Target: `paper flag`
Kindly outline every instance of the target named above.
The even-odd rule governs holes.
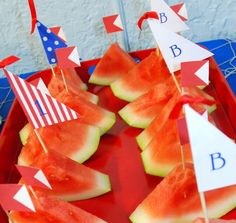
[[[42,92],[32,85],[28,83],[19,77],[11,73],[6,70],[4,70],[7,78],[14,92],[16,97],[25,113],[29,121],[35,129],[42,127],[59,123],[75,119],[78,119],[79,115],[73,110],[69,108],[64,104],[59,102],[54,98]]]
[[[107,17],[103,17],[103,20],[106,31],[108,34],[111,33],[116,32],[123,31],[123,27],[120,15],[118,14],[114,15],[108,16]]]
[[[6,58],[5,58],[1,61],[0,62],[0,68],[5,68],[5,67],[14,63],[18,61],[19,60],[21,59],[13,55],[11,56],[10,56]]]
[[[38,169],[38,168],[26,166],[22,166],[16,165],[17,170],[18,170],[21,175],[23,179],[26,184],[31,186],[35,186],[47,189],[52,189],[52,188],[45,175],[42,170]]]
[[[41,23],[42,22],[37,21],[37,26],[39,34],[40,35],[43,46],[48,59],[49,64],[53,64],[57,63],[56,56],[54,51],[58,48],[67,47],[67,45],[56,35],[48,28]]]
[[[180,18],[183,22],[186,22],[188,20],[188,16],[187,9],[185,3],[181,3],[171,6],[171,8]]]
[[[67,42],[67,40],[64,32],[61,26],[54,26],[56,27],[51,27],[49,28],[52,32],[53,33],[57,36],[65,43]]]
[[[189,28],[179,17],[165,2],[164,0],[151,0],[151,10],[154,11],[158,12],[160,18],[159,20],[159,24],[160,24],[165,28],[170,30],[174,32],[178,32],[186,30],[190,29]]]
[[[55,51],[59,67],[62,69],[70,68],[74,68],[80,66],[80,58],[78,52],[78,48],[74,46],[70,47],[69,47],[57,49]]]
[[[177,34],[166,29],[157,22],[157,21],[152,19],[148,19],[148,22],[153,34],[162,54],[169,69],[171,73],[172,73],[180,69],[180,65],[182,62],[195,61],[203,60],[212,56],[214,55],[209,51]]]
[[[36,211],[30,196],[25,185],[11,184],[0,184],[0,203],[2,207],[6,212],[12,210],[17,211],[32,212],[36,212]]]
[[[46,86],[44,82],[41,78],[38,78],[34,80],[29,83],[33,85],[34,85],[34,86],[45,94],[50,95],[50,92],[49,92],[47,87]]]
[[[184,105],[188,131],[189,135],[193,158],[198,187],[198,191],[202,192],[211,190],[236,184],[236,173],[235,169],[236,159],[236,144],[229,138],[223,133],[213,125],[207,121],[191,108],[187,105]]]
[[[181,63],[181,84],[183,87],[192,86],[205,86],[209,84],[209,61],[207,60],[203,60],[201,61],[197,61],[185,62]]]
[[[184,116],[177,119],[177,124],[179,135],[180,143],[181,145],[185,145],[185,144],[189,143],[189,137],[188,133],[186,120]],[[208,112],[207,110],[203,112],[200,112],[200,113],[202,116],[203,117],[207,120],[208,120]]]

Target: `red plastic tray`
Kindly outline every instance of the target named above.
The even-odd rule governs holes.
[[[98,150],[93,157],[84,164],[110,175],[112,188],[112,192],[96,198],[72,203],[90,212],[111,223],[126,223],[130,222],[128,218],[137,206],[154,188],[161,180],[161,178],[152,176],[145,174],[140,157],[140,151],[134,138],[142,131],[139,129],[128,127],[121,119],[117,114],[117,121],[115,125],[106,135],[102,136]],[[18,133],[27,121],[25,116],[17,101],[15,101],[11,109],[0,137],[0,183],[16,183],[20,177],[15,170],[14,166],[21,149],[21,145]],[[213,113],[213,117],[218,127],[233,139],[236,139],[236,100],[231,90],[227,84],[221,72],[216,65],[215,61],[211,60],[211,69],[210,74],[211,84],[207,87],[206,91],[215,97],[218,103],[218,109]],[[112,93],[109,87],[102,87],[89,85],[89,90],[100,97],[100,105],[116,113],[127,103],[116,98]],[[81,67],[76,71],[86,83],[89,77],[87,73],[89,66],[97,64],[98,60],[83,62]],[[33,75],[30,80],[41,77],[48,83],[51,76],[51,72],[48,70]],[[141,59],[145,58],[154,49],[131,53],[132,57],[137,57]],[[223,218],[227,219],[236,218],[236,209],[229,213]],[[0,223],[8,222],[4,213],[0,208]]]

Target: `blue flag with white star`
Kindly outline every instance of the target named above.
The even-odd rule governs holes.
[[[48,59],[49,64],[55,64],[57,63],[57,59],[55,53],[55,49],[67,47],[67,45],[56,35],[48,28],[44,25],[41,22],[37,21],[37,28],[42,41],[43,46]]]

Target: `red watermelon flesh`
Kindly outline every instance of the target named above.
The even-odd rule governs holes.
[[[84,100],[77,96],[70,95],[65,91],[63,91],[55,98],[59,101],[63,103],[74,110],[79,114],[79,118],[78,121],[84,123],[91,125],[97,126],[100,130],[101,135],[105,133],[114,125],[116,118],[115,114],[114,113],[107,110],[86,100]]]
[[[64,200],[68,201],[72,201],[86,199],[94,197],[101,195],[110,191],[111,189],[110,183],[108,175],[102,173],[85,166],[74,161],[65,156],[64,156],[53,150],[51,150],[47,153],[41,153],[35,160],[32,164],[33,167],[37,167],[43,171],[49,182],[52,187],[52,190],[43,190],[48,195],[52,195]]]
[[[197,188],[193,165],[187,163],[186,170],[183,170],[182,165],[179,165],[173,169],[169,175],[163,179],[149,195],[139,205],[130,217],[131,221],[134,223],[179,223],[191,223],[198,217],[202,217],[202,210],[199,195]],[[231,210],[236,206],[236,185],[206,192],[205,194],[209,218],[216,219],[214,218],[219,218]]]
[[[215,219],[209,219],[209,223],[236,223],[236,220],[229,220]],[[205,219],[203,218],[198,218],[192,223],[205,223]]]
[[[18,212],[12,211],[10,214],[10,218],[16,223],[105,223],[105,221],[79,208],[67,202],[58,199],[54,197],[48,196],[40,192],[36,192],[38,199],[35,199],[34,196],[31,196],[37,212]]]
[[[170,77],[163,83],[161,83],[156,85],[150,90],[146,93],[127,105],[119,111],[120,115],[127,124],[133,127],[141,128],[145,128],[151,123],[154,118],[160,115],[162,110],[174,94],[177,94],[178,92],[177,88],[176,88],[172,77]]]
[[[117,80],[111,84],[111,88],[115,96],[126,101],[130,102],[136,99],[150,90],[154,86],[159,83],[163,82],[170,77],[170,74],[162,56],[157,52],[153,52],[125,75]]]
[[[138,135],[136,139],[141,149],[144,149],[159,130],[165,122],[175,105],[179,99],[180,95],[179,92],[175,92],[175,96],[171,98],[164,108],[163,111],[160,112],[159,116],[156,116],[147,128]],[[187,95],[194,97],[202,97],[212,101],[215,101],[213,97],[196,87],[188,87],[184,88],[184,94]],[[193,105],[193,109],[198,109],[198,111],[204,110],[204,106],[208,111],[210,113],[216,109],[216,105],[210,106],[195,105],[197,104]]]
[[[77,84],[77,82],[73,82],[69,80],[66,80],[67,85],[69,93],[68,91],[68,93],[72,95],[76,95],[81,98],[92,102],[96,104],[97,104],[98,100],[98,96],[95,95],[91,93],[80,89],[80,88]],[[54,77],[53,75],[48,85],[48,89],[52,97],[58,97],[56,96],[66,89],[62,78],[60,74],[58,74]]]
[[[127,74],[127,72],[133,68],[136,64],[135,62],[130,55],[123,50],[118,44],[119,43],[115,43],[111,45],[97,65],[96,68],[91,76],[89,80],[89,84],[90,83],[101,85],[109,85],[116,80],[121,77]]]
[[[46,146],[50,150],[55,150],[76,161],[81,163],[91,157],[97,149],[99,143],[100,137],[100,132],[97,127],[80,123],[76,120],[74,120],[38,129],[38,131]],[[43,151],[38,139],[33,131],[29,133],[29,137],[26,144],[24,145],[18,158],[18,164],[23,165],[31,165],[35,160]]]

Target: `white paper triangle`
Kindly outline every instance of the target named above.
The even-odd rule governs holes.
[[[172,73],[180,69],[180,64],[183,62],[203,60],[214,55],[209,51],[192,42],[177,34],[166,29],[155,20],[153,19],[148,19],[148,22],[153,34],[162,54],[169,69],[171,73]],[[175,49],[176,46],[179,49]]]
[[[160,18],[159,21],[160,24],[167,29],[168,29],[174,32],[178,32],[186,30],[190,29],[189,28],[170,7],[166,4],[164,0],[151,0],[151,10],[154,11],[158,12]]]
[[[208,111],[206,110],[202,115],[202,117],[206,120],[208,120]]]
[[[187,125],[192,152],[194,163],[195,172],[197,180],[198,186],[198,190],[201,192],[211,190],[236,184],[236,173],[235,169],[236,163],[236,144],[228,137],[213,125],[207,121],[200,115],[195,111],[187,105],[184,105]]]
[[[45,94],[50,95],[50,94],[47,87],[46,86],[43,80],[40,78],[37,85],[37,88],[43,92]]]
[[[205,83],[208,85],[209,83],[209,61],[208,61],[200,68],[199,69],[199,70],[195,72],[195,75],[199,78]]]
[[[58,36],[66,42],[67,42],[66,36],[62,28],[60,27],[58,34]]]
[[[46,177],[42,171],[43,170],[39,170],[35,175],[34,178],[36,179],[45,185],[49,188],[52,189],[52,188]]]
[[[13,199],[14,199],[31,210],[34,212],[36,212],[36,211],[30,196],[25,185],[23,185],[19,191],[14,195]]]
[[[80,66],[80,57],[79,56],[77,47],[75,47],[71,53],[68,58],[69,59],[73,62],[79,66]]]
[[[123,30],[123,27],[120,15],[119,14],[113,24],[114,25]]]
[[[188,15],[187,10],[185,3],[184,3],[180,9],[178,13],[178,14],[186,19],[188,19]]]

